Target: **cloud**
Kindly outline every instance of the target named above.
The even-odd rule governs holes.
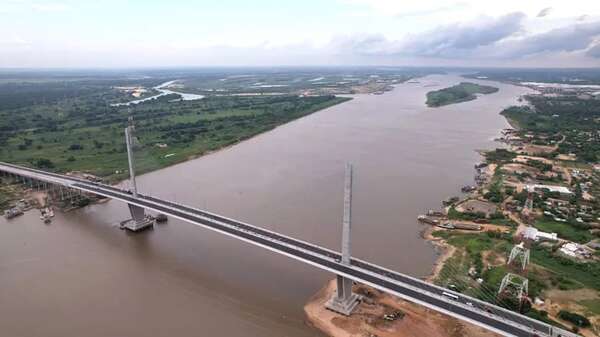
[[[550,14],[552,10],[552,7],[549,7],[542,9],[537,15],[538,18],[544,17]]]
[[[575,20],[580,21],[584,21],[588,19],[589,17],[589,15],[585,14],[580,16]]]
[[[600,40],[600,21],[590,22],[579,22],[566,26],[535,34],[528,34],[524,31],[523,24],[526,19],[525,15],[521,13],[512,13],[497,18],[483,17],[477,20],[464,24],[445,25],[426,32],[410,35],[403,39],[397,40],[390,40],[381,34],[361,35],[346,37],[339,37],[331,41],[329,48],[340,54],[350,54],[375,57],[423,57],[444,59],[465,60],[473,59],[500,60],[522,59],[538,55],[544,58],[563,53],[577,53],[595,58],[600,58],[600,42],[590,49],[591,45]]]
[[[0,37],[0,46],[9,47],[17,47],[28,46],[30,43],[26,40],[19,36],[14,36],[9,37],[6,36]]]
[[[43,12],[62,12],[70,10],[72,8],[68,5],[63,3],[33,3],[32,5],[31,3],[31,7],[34,11]]]
[[[600,36],[600,21],[581,24],[582,23],[551,30],[547,32],[534,35],[511,41],[506,41],[498,45],[499,52],[498,55],[506,57],[517,57],[530,55],[545,52],[570,52],[587,49],[594,41],[596,37]]]
[[[398,18],[402,18],[416,16],[425,16],[435,14],[463,9],[468,7],[467,3],[461,2],[454,3],[443,6],[432,7],[420,9],[416,9],[412,11],[401,12],[395,15]]]
[[[597,44],[591,48],[586,52],[586,55],[595,58],[600,58],[600,43],[598,44]]]
[[[44,13],[53,12],[64,12],[72,9],[72,7],[66,3],[62,2],[28,1],[30,0],[6,0],[0,3],[0,13],[4,14],[11,13],[19,13],[25,15],[29,12],[40,12]]]
[[[403,48],[404,52],[417,55],[428,56],[439,56],[443,57],[448,56],[463,55],[465,50],[469,50],[493,44],[514,34],[522,31],[522,22],[526,16],[522,13],[515,12],[497,18],[483,17],[475,21],[465,24],[458,24],[443,26],[428,32],[416,35],[409,39]]]
[[[367,55],[397,55],[443,57],[456,57],[465,55],[471,50],[481,47],[491,45],[516,33],[520,32],[522,28],[522,21],[526,16],[521,13],[512,13],[498,18],[482,17],[475,21],[465,24],[457,24],[442,26],[430,31],[409,36],[403,40],[397,41],[391,41],[381,34],[351,36],[353,37],[338,37],[332,41],[331,48],[340,52]]]
[[[543,12],[546,8],[551,7],[556,16],[567,17],[574,17],[582,14],[584,8],[586,14],[594,16],[600,14],[600,2],[588,0],[571,0],[567,1],[555,0],[508,0],[494,1],[472,0],[336,0],[346,5],[363,8],[382,15],[393,16],[403,16],[417,13],[421,15],[437,14],[441,11],[447,12],[447,16],[437,16],[440,20],[466,19],[473,18],[483,14],[488,15],[500,15],[517,11],[522,12],[532,17],[541,14],[549,14]]]

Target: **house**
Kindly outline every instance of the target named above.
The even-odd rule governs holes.
[[[548,233],[540,231],[537,229],[533,227],[529,227],[524,231],[523,235],[524,239],[526,239],[534,241],[558,241],[558,238],[557,233]]]
[[[566,187],[562,186],[548,185],[536,184],[532,184],[530,185],[526,185],[526,189],[531,192],[542,192],[546,190],[550,191],[551,192],[557,192],[561,194],[562,195],[570,195],[574,194]]]
[[[585,246],[572,242],[568,242],[563,245],[559,250],[561,253],[569,257],[576,258],[591,258],[592,256],[591,252],[586,249]]]

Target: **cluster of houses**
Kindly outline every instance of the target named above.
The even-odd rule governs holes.
[[[560,253],[568,257],[578,259],[589,259],[593,258],[593,253],[594,255],[595,250],[588,246],[572,242],[567,242],[562,245],[559,249]]]

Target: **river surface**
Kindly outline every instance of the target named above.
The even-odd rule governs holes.
[[[209,210],[337,250],[341,236],[344,162],[352,162],[355,168],[352,240],[354,256],[418,277],[428,275],[437,256],[432,246],[419,237],[424,227],[416,222],[417,215],[431,208],[439,208],[442,199],[459,193],[460,186],[473,183],[473,165],[481,159],[474,150],[497,146],[492,140],[507,123],[498,113],[530,89],[486,81],[474,81],[499,87],[500,91],[469,102],[437,108],[427,108],[424,104],[426,92],[455,84],[465,79],[452,75],[436,75],[420,79],[418,83],[404,83],[384,95],[361,95],[350,101],[297,120],[224,150],[139,177],[140,191]],[[130,234],[118,229],[118,222],[128,217],[127,207],[116,200],[64,214],[58,212],[51,225],[43,225],[34,211],[10,221],[0,219],[0,334],[7,337],[124,336],[320,336],[319,332],[305,324],[302,306],[333,275],[265,250],[175,219],[144,233]]]
[[[204,98],[204,96],[202,95],[186,93],[182,93],[170,90],[165,88],[178,81],[176,80],[165,82],[153,88],[154,89],[160,92],[159,94],[145,98],[131,101],[129,102],[111,104],[111,106],[126,106],[133,105],[158,98],[167,95],[171,94],[175,94],[180,96],[180,98],[175,100],[195,100]]]

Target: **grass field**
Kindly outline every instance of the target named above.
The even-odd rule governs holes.
[[[586,300],[580,301],[577,303],[583,306],[593,314],[598,315],[600,315],[600,299],[589,299],[591,300]]]
[[[127,164],[124,131],[128,116],[134,116],[136,123],[136,136],[139,142],[135,150],[136,168],[139,174],[170,165],[231,145],[282,124],[349,99],[332,96],[301,97],[295,96],[263,97],[211,97],[196,101],[168,102],[161,101],[139,104],[133,107],[115,107],[99,109],[92,103],[88,106],[82,105],[81,100],[44,105],[33,107],[22,124],[34,126],[11,134],[6,139],[0,153],[0,160],[57,171],[84,171],[114,180],[127,176]],[[35,118],[39,115],[48,120],[40,126]],[[157,144],[167,144],[161,147]]]
[[[562,288],[569,289],[584,287],[600,290],[600,282],[597,281],[600,279],[600,262],[581,263],[562,257],[558,256],[547,249],[541,248],[536,248],[531,250],[531,262],[543,267],[558,277],[564,277]],[[560,288],[561,284],[555,284]],[[562,280],[558,279],[559,283]]]
[[[540,230],[545,232],[556,233],[558,234],[559,238],[565,239],[581,243],[586,243],[590,241],[593,237],[588,231],[588,230],[576,227],[568,223],[558,222],[545,218],[543,219],[539,219],[535,224],[535,227]]]

